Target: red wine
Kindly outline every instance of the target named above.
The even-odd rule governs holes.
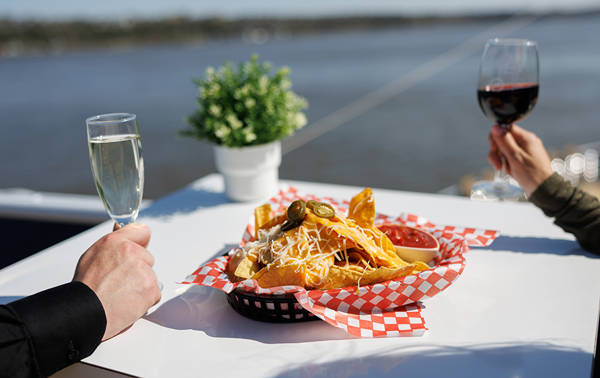
[[[491,85],[479,88],[477,92],[479,104],[487,118],[501,125],[509,125],[526,117],[536,104],[540,85],[532,83],[515,83],[513,84]]]

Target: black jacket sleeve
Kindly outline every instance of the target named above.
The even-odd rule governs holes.
[[[574,234],[581,246],[585,249],[596,254],[600,254],[600,201],[594,196],[572,186],[555,172],[541,184],[532,194],[529,199],[530,201],[543,210],[546,215],[555,218],[555,223],[566,231]]]
[[[106,318],[102,304],[94,292],[83,283],[74,281],[33,295],[0,307],[0,377],[32,377],[47,376],[90,355],[100,343],[106,327]]]

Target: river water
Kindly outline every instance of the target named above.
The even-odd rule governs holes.
[[[240,61],[255,53],[277,66],[288,65],[292,71],[293,89],[309,101],[308,126],[295,136],[284,141],[285,153],[280,171],[281,178],[431,192],[455,184],[465,174],[478,172],[486,167],[488,123],[476,103],[477,70],[484,37],[494,33],[537,40],[541,61],[540,96],[537,106],[521,125],[539,134],[549,148],[600,140],[600,124],[596,111],[600,103],[600,14],[586,16],[550,17],[503,22],[498,20],[297,36],[272,36],[259,45],[247,38],[214,41],[202,44],[165,45],[130,49],[72,52],[48,56],[35,56],[0,59],[0,188],[22,187],[36,190],[95,194],[88,160],[84,119],[91,115],[110,112],[132,112],[138,115],[142,134],[146,172],[146,199],[159,197],[215,170],[211,145],[177,136],[177,131],[185,127],[184,117],[194,111],[196,90],[190,79],[202,75],[208,65],[217,66],[227,60]],[[345,115],[344,122],[329,117],[332,113]]]

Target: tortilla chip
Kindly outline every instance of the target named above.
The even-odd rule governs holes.
[[[252,278],[257,280],[260,287],[265,288],[287,285],[295,285],[304,287],[306,283],[305,267],[293,264],[295,265],[289,265],[277,267],[273,266],[269,266],[265,267],[256,273]]]
[[[431,267],[427,264],[421,261],[415,261],[410,264],[415,265],[414,271],[417,272],[419,272],[431,269]]]
[[[324,290],[339,288],[356,285],[358,281],[363,274],[363,268],[354,265],[350,265],[347,267],[334,265],[329,268],[329,271],[324,281],[318,288]]]
[[[414,268],[413,264],[397,268],[379,267],[381,268],[364,270],[356,265],[342,266],[333,265],[330,269],[328,274],[323,284],[318,288],[324,290],[353,286],[366,285],[386,281],[403,277],[412,273]]]
[[[374,270],[368,271],[360,280],[358,284],[362,285],[366,285],[375,283],[382,282],[403,277],[413,273],[414,269],[414,265],[406,265],[406,266],[395,268],[381,267]]]
[[[271,208],[270,204],[264,204],[254,209],[255,227],[255,236],[254,234],[255,239],[258,239],[258,230],[260,229],[271,220]]]
[[[267,222],[260,227],[259,228],[255,228],[255,232],[258,236],[258,231],[261,230],[268,230],[277,225],[281,224],[287,220],[287,216],[285,213],[276,216],[272,218]]]
[[[354,220],[359,225],[365,227],[371,227],[374,225],[375,217],[375,204],[373,194],[371,188],[366,188],[351,199],[348,211],[348,218]]]
[[[238,278],[242,280],[248,279],[252,277],[259,270],[259,266],[258,262],[254,261],[248,256],[241,261],[235,270],[234,275]]]
[[[231,256],[229,261],[226,267],[226,271],[229,277],[232,282],[236,282],[244,280],[250,278],[259,270],[259,266],[256,260],[256,256],[250,254],[246,254],[243,250],[239,249]]]

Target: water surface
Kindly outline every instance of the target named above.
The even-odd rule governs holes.
[[[0,140],[0,188],[23,187],[37,190],[95,194],[87,153],[84,119],[91,115],[109,112],[132,112],[138,115],[142,134],[146,171],[146,197],[155,199],[215,170],[210,144],[177,137],[177,131],[185,127],[184,117],[194,111],[196,90],[190,78],[201,76],[207,66],[247,59],[253,52],[277,66],[288,65],[292,70],[293,89],[309,101],[309,125],[353,101],[428,62],[494,25],[492,21],[442,25],[304,36],[272,38],[259,46],[241,38],[194,45],[157,46],[125,50],[82,51],[50,56],[23,57],[0,60],[0,108],[2,136]],[[487,167],[487,135],[490,126],[475,102],[480,48],[452,65],[333,130],[285,155],[279,175],[284,178],[430,192],[434,192],[455,183],[464,175]],[[542,17],[511,35],[536,40],[540,48],[541,68],[540,98],[536,107],[522,125],[536,132],[551,148],[600,140],[600,129],[596,109],[600,100],[600,15],[561,18]]]

